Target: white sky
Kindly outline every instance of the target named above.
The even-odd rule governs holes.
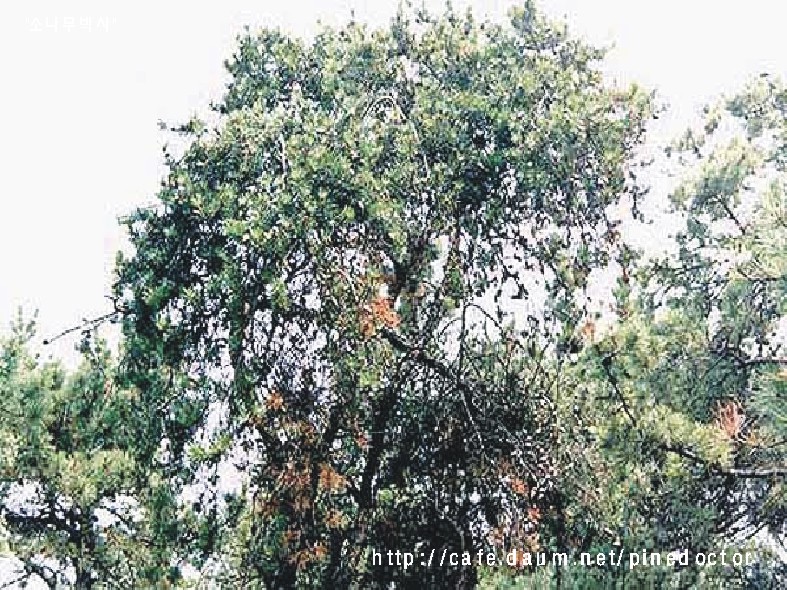
[[[307,35],[318,19],[332,24],[346,19],[354,7],[357,19],[381,24],[395,11],[397,2],[368,0],[290,0],[283,2],[240,0],[205,2],[175,0],[166,2],[3,2],[0,8],[0,254],[0,331],[22,306],[27,310],[40,309],[41,336],[50,336],[87,318],[107,312],[111,266],[122,239],[116,218],[136,205],[152,202],[162,172],[161,148],[167,137],[156,127],[159,119],[178,124],[221,95],[224,81],[223,60],[232,53],[235,36],[245,26],[276,26]],[[609,72],[619,81],[637,80],[658,90],[675,108],[662,129],[678,129],[701,104],[723,91],[734,91],[750,75],[765,71],[787,75],[786,4],[780,0],[750,0],[744,3],[721,0],[546,0],[539,4],[553,16],[566,17],[573,31],[599,44],[617,43],[608,62]],[[454,1],[454,6],[474,5],[477,14],[501,15],[513,3],[503,0]],[[61,341],[52,352],[70,357],[74,338]],[[440,6],[442,2],[429,0],[427,6]]]

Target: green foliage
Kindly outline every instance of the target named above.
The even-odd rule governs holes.
[[[555,588],[697,587],[774,588],[782,586],[786,568],[772,548],[785,538],[785,476],[787,472],[784,423],[785,343],[785,208],[787,125],[787,91],[781,82],[765,77],[750,84],[741,94],[708,109],[701,129],[690,131],[668,150],[685,166],[684,180],[672,196],[674,211],[684,221],[676,236],[678,254],[652,261],[631,257],[620,276],[615,317],[607,318],[607,328],[596,330],[593,317],[583,329],[584,346],[563,371],[561,389],[573,392],[564,399],[562,420],[571,425],[560,442],[563,450],[564,531],[570,556],[576,561],[580,552],[636,551],[687,548],[691,553],[717,551],[724,547],[756,553],[758,564],[748,567],[648,567],[626,572],[626,568],[545,567],[517,574],[493,569],[484,573],[480,587]]]
[[[185,126],[189,144],[182,156],[171,157],[158,208],[137,211],[127,219],[135,254],[119,263],[116,294],[123,310],[128,375],[160,413],[172,476],[187,485],[208,486],[192,518],[213,532],[212,543],[182,551],[205,568],[217,566],[223,584],[232,587],[385,587],[392,582],[468,587],[476,583],[476,568],[441,569],[371,567],[370,552],[421,546],[439,550],[484,547],[505,541],[563,544],[559,465],[556,375],[583,310],[577,302],[591,272],[621,255],[609,207],[642,196],[627,176],[627,161],[639,143],[650,112],[650,97],[636,88],[617,90],[604,85],[596,64],[603,55],[542,18],[528,2],[504,24],[477,21],[471,14],[400,13],[386,30],[371,31],[358,23],[321,31],[309,45],[272,30],[245,36],[227,66],[232,77],[215,126]],[[216,473],[229,471],[243,485],[224,498]],[[513,311],[532,289],[534,310],[529,319]],[[525,528],[511,525],[529,512]]]
[[[113,364],[103,343],[92,343],[88,335],[82,345],[84,360],[80,368],[70,376],[55,362],[42,363],[27,350],[34,333],[34,324],[19,319],[0,343],[0,433],[3,443],[0,453],[0,524],[7,550],[22,562],[21,579],[37,576],[51,587],[69,583],[81,588],[148,588],[160,579],[143,519],[146,471],[137,458],[133,391],[118,389]]]
[[[636,220],[644,191],[636,184],[632,159],[651,113],[651,97],[637,88],[611,89],[598,72],[602,52],[577,41],[526,3],[502,24],[477,21],[472,14],[400,12],[387,29],[372,31],[357,23],[322,31],[309,44],[270,30],[244,35],[227,66],[231,79],[213,125],[194,119],[177,130],[187,139],[183,153],[169,155],[157,206],[136,210],[126,220],[134,253],[119,257],[113,296],[124,326],[119,362],[99,342],[83,341],[84,364],[73,374],[29,355],[33,327],[20,321],[0,347],[0,510],[4,547],[22,560],[26,575],[80,587],[188,587],[190,569],[211,587],[244,588],[480,588],[777,587],[785,572],[759,540],[785,538],[787,418],[786,292],[787,89],[767,76],[706,112],[706,119],[667,150],[687,169],[670,200],[679,223],[676,254],[650,261],[624,243],[619,226],[625,203]],[[500,552],[510,549],[565,553],[574,564],[582,553],[750,550],[761,558],[755,566],[606,568],[580,567],[425,567],[419,554],[410,568],[373,563],[373,556],[393,551]],[[591,279],[617,272],[614,299],[604,313],[591,313]]]
[[[578,470],[566,512],[585,516],[584,520],[568,520],[570,534],[578,535],[573,545],[604,551],[612,539],[626,551],[653,547],[711,551],[723,546],[743,547],[753,538],[770,540],[756,549],[762,560],[753,568],[694,569],[680,574],[680,583],[708,587],[721,583],[730,587],[775,587],[785,572],[771,548],[786,534],[784,477],[787,473],[784,424],[785,338],[783,315],[785,308],[784,246],[787,235],[784,206],[787,91],[781,83],[762,77],[737,96],[708,111],[704,131],[688,133],[674,148],[688,170],[672,201],[685,224],[677,233],[678,254],[661,260],[639,261],[620,278],[627,288],[618,290],[617,315],[605,334],[593,334],[571,369],[571,386],[587,400],[580,413],[589,427],[572,433],[588,464],[586,471]],[[664,578],[678,584],[675,573]]]

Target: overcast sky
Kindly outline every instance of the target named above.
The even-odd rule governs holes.
[[[347,19],[353,8],[357,19],[380,25],[395,11],[397,2],[366,0],[318,0],[193,2],[189,1],[130,2],[118,5],[101,2],[4,2],[0,8],[0,249],[0,325],[5,326],[20,305],[30,311],[39,308],[42,338],[107,310],[111,267],[122,238],[116,218],[136,205],[152,202],[163,170],[161,148],[166,138],[157,128],[158,120],[180,123],[221,95],[225,79],[222,63],[232,52],[235,37],[243,27],[278,26],[304,36],[314,31],[317,20],[334,24]],[[572,31],[598,44],[616,44],[606,65],[610,75],[621,82],[636,80],[656,89],[674,109],[662,125],[677,130],[706,101],[723,91],[734,91],[748,76],[765,71],[787,75],[787,43],[783,28],[787,18],[787,3],[779,0],[726,1],[722,0],[549,0],[539,3],[550,14],[567,20]],[[499,18],[512,3],[502,0],[454,1],[455,6],[473,5],[477,13]],[[54,348],[56,355],[70,352],[73,338]]]

